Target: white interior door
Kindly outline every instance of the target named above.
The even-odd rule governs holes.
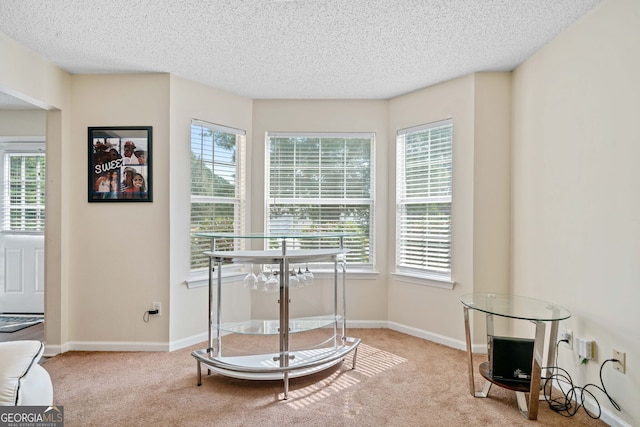
[[[0,300],[0,312],[7,313],[44,313],[44,236],[4,235],[1,240],[2,256],[3,294]]]

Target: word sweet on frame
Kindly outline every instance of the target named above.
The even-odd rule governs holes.
[[[152,202],[152,126],[131,126],[129,127],[88,127],[88,136],[89,167],[88,174],[88,202]]]

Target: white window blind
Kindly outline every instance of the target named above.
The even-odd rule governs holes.
[[[347,257],[349,264],[372,265],[373,197],[373,157],[374,133],[267,133],[267,207],[266,230],[271,234],[323,231],[351,233],[345,240],[345,246],[350,249]],[[329,241],[309,241],[305,239],[301,244],[306,248],[319,248],[336,244]]]
[[[396,256],[396,268],[400,271],[439,276],[450,279],[451,273],[451,211],[452,189],[452,141],[453,127],[451,119],[439,122],[397,131],[397,177],[396,188],[397,196],[396,235],[397,239]]]
[[[225,232],[238,234],[243,232],[246,201],[244,175],[245,131],[199,121],[193,121],[191,128],[191,271],[200,270],[208,267],[208,259],[202,252],[210,249],[210,239],[196,237],[194,233],[205,232]],[[216,240],[216,250],[240,249],[234,246],[240,244],[242,239],[236,242],[232,239],[226,241]]]
[[[4,157],[3,222],[3,230],[11,232],[38,233],[44,232],[45,226],[45,185],[46,181],[45,154],[41,152],[5,152]]]

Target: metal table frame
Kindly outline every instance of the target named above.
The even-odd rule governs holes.
[[[352,370],[356,367],[357,349],[361,339],[346,336],[346,251],[342,234],[335,233],[297,234],[297,238],[315,238],[337,237],[339,242],[338,248],[329,250],[297,250],[289,251],[287,240],[292,236],[238,235],[230,235],[222,233],[203,234],[199,236],[211,238],[211,252],[204,252],[209,258],[209,291],[208,348],[192,352],[192,356],[197,359],[197,369],[198,385],[202,385],[202,375],[201,364],[207,366],[209,375],[213,371],[233,377],[257,380],[263,379],[267,380],[282,379],[284,384],[284,399],[288,399],[289,377],[306,375],[323,370],[340,362],[353,350]],[[222,357],[221,327],[222,276],[222,264],[229,260],[241,263],[265,263],[278,265],[279,277],[279,353],[273,356],[273,361],[279,366],[248,366],[226,363]],[[291,364],[291,360],[297,355],[289,350],[290,321],[289,304],[289,262],[316,262],[320,259],[333,263],[333,281],[334,285],[333,300],[333,350],[318,358],[312,358],[298,364]],[[276,238],[280,240],[280,251],[216,251],[216,238]],[[342,309],[338,308],[338,285],[340,281],[342,290]]]

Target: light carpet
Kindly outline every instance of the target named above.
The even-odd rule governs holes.
[[[604,421],[591,419],[582,411],[569,419],[551,410],[545,402],[540,402],[538,421],[525,420],[518,411],[514,392],[493,386],[487,399],[470,396],[466,353],[388,329],[351,329],[348,335],[362,338],[355,369],[351,369],[351,355],[341,364],[322,372],[290,380],[289,400],[282,400],[283,381],[252,381],[230,378],[216,374],[203,376],[203,386],[197,387],[196,361],[190,354],[193,350],[205,348],[204,344],[172,352],[145,353],[141,352],[67,352],[46,360],[43,365],[52,377],[54,388],[54,404],[64,406],[66,427],[81,426],[133,426],[144,425],[169,426],[404,426],[605,426]],[[483,382],[476,374],[477,388],[481,389]],[[479,356],[473,358],[477,365],[486,358]]]

